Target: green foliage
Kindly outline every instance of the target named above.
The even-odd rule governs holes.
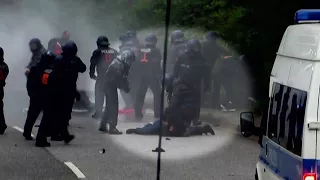
[[[234,0],[172,0],[171,15],[171,26],[182,28],[195,28],[199,30],[213,30],[218,32],[222,37],[222,39],[232,45],[239,53],[244,54],[248,57],[248,64],[255,78],[255,82],[257,93],[257,97],[260,98],[260,104],[263,105],[267,97],[269,82],[269,76],[279,44],[286,27],[292,23],[295,11],[301,8],[313,8],[318,5],[308,0],[304,1],[294,0],[274,0],[264,1],[248,0],[244,1]],[[132,21],[128,25],[135,28],[160,27],[164,25],[166,5],[166,0],[137,0],[130,12],[130,18],[136,18],[136,21]]]

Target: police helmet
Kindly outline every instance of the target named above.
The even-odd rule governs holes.
[[[31,51],[35,51],[41,48],[42,44],[41,46],[41,42],[40,39],[36,38],[34,38],[30,40],[29,45]]]
[[[117,56],[117,60],[118,59],[123,62],[129,65],[130,66],[135,60],[135,55],[133,51],[131,50],[126,50],[124,51]]]
[[[72,40],[68,41],[65,43],[66,44],[62,46],[62,50],[64,55],[73,56],[75,56],[77,54],[78,50],[77,46],[74,41],[70,41]]]
[[[180,30],[175,30],[177,31],[173,31],[171,34],[171,42],[172,44],[184,42],[185,40],[185,36],[184,32]]]
[[[157,38],[155,34],[151,33],[147,35],[145,39],[145,42],[146,44],[155,45],[157,44]]]
[[[99,36],[96,42],[96,43],[98,47],[103,47],[111,45],[110,44],[108,38],[105,36]]]
[[[130,31],[127,31],[126,35],[131,38],[137,38],[137,34],[136,31],[132,30],[128,30]]]
[[[123,44],[124,43],[129,39],[127,35],[125,34],[126,35],[121,35],[119,38],[119,42],[120,40]]]
[[[195,39],[190,39],[192,40],[188,40],[186,43],[187,51],[190,52],[200,52],[201,50],[201,44],[199,40]]]

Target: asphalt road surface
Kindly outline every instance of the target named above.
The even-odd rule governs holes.
[[[76,139],[68,145],[58,142],[52,142],[50,148],[36,148],[33,141],[25,142],[19,129],[23,127],[26,115],[23,109],[28,106],[28,99],[25,90],[17,91],[6,89],[5,112],[8,125],[15,128],[9,128],[4,136],[0,136],[0,179],[13,180],[32,180],[36,179],[47,180],[76,179],[83,178],[93,180],[121,180],[125,179],[136,180],[149,180],[156,179],[156,161],[157,153],[151,151],[157,147],[158,141],[158,136],[118,135],[110,135],[97,132],[98,122],[89,115],[81,115],[75,114],[71,122],[70,131],[76,135]],[[255,165],[257,161],[259,147],[255,140],[242,138],[234,128],[236,123],[226,123],[239,120],[237,116],[226,114],[225,119],[219,117],[220,128],[215,126],[216,136],[195,136],[197,137],[163,139],[163,147],[162,160],[161,179],[166,180],[248,180],[254,179]],[[128,128],[137,127],[154,120],[151,115],[146,115],[142,122],[135,122],[130,118],[119,117],[119,129],[124,131]],[[208,119],[213,124],[217,121]],[[34,128],[35,135],[38,128]]]

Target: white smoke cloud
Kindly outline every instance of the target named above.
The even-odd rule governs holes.
[[[7,6],[0,6],[0,46],[5,50],[5,60],[8,64],[11,71],[7,82],[13,81],[16,83],[8,83],[9,87],[21,89],[25,87],[25,78],[23,74],[24,68],[29,62],[31,55],[29,51],[28,42],[33,38],[39,38],[46,49],[49,40],[54,37],[60,37],[65,29],[70,31],[72,40],[77,43],[79,50],[78,54],[87,65],[89,65],[89,59],[93,50],[96,48],[96,40],[99,35],[105,35],[112,39],[116,39],[119,34],[119,25],[115,26],[117,23],[118,15],[107,14],[108,10],[103,8],[105,4],[98,4],[93,1],[85,1],[81,0],[75,1],[65,0],[67,1],[33,0],[25,1],[22,0],[18,1],[13,1]],[[83,81],[88,81],[88,74],[86,73],[80,77],[80,87],[85,89]]]

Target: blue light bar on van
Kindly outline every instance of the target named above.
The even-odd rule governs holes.
[[[295,22],[295,24],[304,23],[319,23],[320,21],[320,9],[301,9],[296,12],[294,20]]]

